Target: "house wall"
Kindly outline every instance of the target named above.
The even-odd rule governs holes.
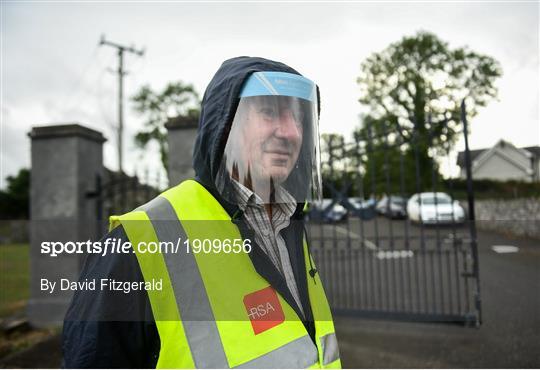
[[[489,179],[502,181],[509,180],[531,181],[531,175],[526,173],[523,169],[519,167],[498,153],[496,152],[488,158],[478,167],[473,166],[473,179]],[[523,163],[523,160],[519,161]],[[530,169],[530,164],[528,166]]]
[[[498,151],[501,151],[512,160],[518,164],[526,168],[530,168],[530,158],[525,154],[526,150],[520,150],[508,144],[502,145],[499,143],[498,147]]]
[[[472,162],[473,179],[488,179],[502,181],[512,180],[527,181],[540,181],[540,161],[537,157],[532,163],[528,150],[517,148],[511,144],[500,140],[493,149],[488,149],[476,156],[476,160]],[[466,179],[466,172],[463,164],[460,164],[460,178]]]

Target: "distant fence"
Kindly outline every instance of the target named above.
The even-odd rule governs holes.
[[[95,215],[98,222],[96,233],[98,237],[103,235],[106,231],[108,226],[108,218],[112,215],[119,215],[130,211],[147,202],[158,195],[161,192],[163,179],[159,170],[152,178],[147,170],[140,176],[130,176],[126,174],[107,171],[104,177],[98,175],[96,176],[94,189],[86,193],[86,199],[95,199]],[[148,185],[155,182],[156,186]]]

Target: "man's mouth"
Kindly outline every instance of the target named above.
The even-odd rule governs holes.
[[[287,167],[291,157],[291,153],[289,151],[278,149],[276,150],[272,149],[274,150],[269,150],[265,151],[265,154],[269,155],[270,162],[272,166],[283,167]]]
[[[275,154],[279,155],[290,156],[291,154],[291,152],[286,150],[278,149],[273,149],[271,150],[267,150],[264,152],[271,154]]]

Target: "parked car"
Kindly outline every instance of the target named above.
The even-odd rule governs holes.
[[[400,196],[393,195],[389,196],[385,196],[377,203],[376,207],[377,213],[393,219],[403,219],[407,217],[407,208],[406,210],[407,200]]]
[[[331,204],[335,201],[332,199],[323,199],[322,201],[318,201],[314,202],[309,206],[308,219],[312,220],[328,222],[337,222],[342,221],[347,219],[348,213],[346,209],[341,204],[337,203]]]
[[[414,194],[409,200],[407,204],[407,211],[409,220],[425,224],[463,223],[465,219],[465,214],[464,210],[457,201],[453,200],[448,194],[440,192],[427,192]]]
[[[352,207],[352,209],[349,209],[350,215],[357,216],[365,220],[370,220],[376,216],[376,212],[375,208],[376,204],[376,200],[372,198],[366,200],[362,198],[356,197],[351,197],[347,199],[349,203]]]

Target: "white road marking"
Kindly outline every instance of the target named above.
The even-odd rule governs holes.
[[[335,230],[338,232],[343,235],[347,235],[352,239],[362,239],[361,236],[342,227],[336,225]],[[376,250],[378,249],[376,245],[368,239],[364,239],[364,246],[368,249],[372,250]]]
[[[409,250],[395,250],[393,251],[379,251],[377,254],[377,258],[380,259],[385,259],[404,258],[410,258],[414,255],[413,251]]]
[[[336,231],[343,235],[348,235],[353,239],[361,239],[360,235],[357,234],[342,227],[338,226],[335,227]]]
[[[365,239],[364,242],[365,247],[371,250],[377,250],[378,248],[374,243],[367,239]]]
[[[378,248],[374,243],[367,239],[365,239],[364,242],[364,246],[368,249],[373,250],[377,250]]]
[[[494,245],[493,247],[492,245],[492,250],[496,252],[501,254],[504,253],[515,253],[519,251],[519,248],[515,246],[505,245]]]

